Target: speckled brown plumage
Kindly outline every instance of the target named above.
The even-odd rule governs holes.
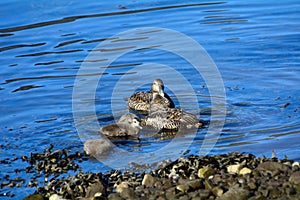
[[[151,89],[150,91],[144,92],[138,92],[129,97],[128,102],[127,104],[130,109],[140,111],[147,113],[151,112],[150,109],[150,103],[153,97],[153,92],[157,92],[161,97],[161,102],[160,100],[161,105],[165,107],[174,108],[174,104],[172,100],[164,91],[164,85],[161,79],[155,79],[152,84]]]

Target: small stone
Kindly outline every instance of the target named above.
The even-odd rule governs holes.
[[[224,190],[219,187],[213,187],[215,188],[211,188],[213,189],[211,190],[213,194],[217,197],[218,197],[222,196],[224,191],[222,191]]]
[[[193,180],[191,181],[190,181],[187,183],[191,188],[195,190],[201,187],[202,186],[202,182],[199,180]]]
[[[172,183],[167,179],[162,179],[161,185],[162,183],[161,189],[166,190],[172,187]]]
[[[185,193],[186,192],[189,190],[189,186],[187,185],[186,185],[180,184],[182,185],[177,185],[176,188],[178,190]]]
[[[106,193],[105,188],[101,182],[99,181],[97,181],[91,185],[87,188],[85,197],[90,198],[88,197],[93,197],[96,195],[94,194],[99,194],[99,193],[103,194],[100,196],[105,196]]]
[[[231,188],[221,196],[216,198],[216,200],[231,200],[235,199],[242,200],[247,200],[249,195],[249,191],[239,187],[231,187]]]
[[[204,190],[199,190],[199,194],[200,198],[199,199],[203,200],[201,199],[205,200],[203,199],[208,199],[211,193],[211,191],[206,189],[202,189]]]
[[[121,182],[118,186],[117,184],[116,191],[116,192],[121,193],[122,192],[124,188],[129,188],[128,182]]]
[[[269,161],[266,162],[262,163],[261,163],[257,166],[256,170],[261,171],[268,171],[272,173],[273,175],[279,171],[284,172],[288,171],[289,169],[289,167],[281,163]]]
[[[252,172],[251,169],[250,169],[246,167],[242,168],[239,172],[239,176],[240,175],[250,174]]]
[[[54,194],[50,196],[49,200],[65,200],[63,197],[56,194]]]
[[[113,149],[113,145],[107,140],[102,138],[101,139],[97,139],[89,140],[84,143],[84,150],[86,153],[86,154],[96,158],[105,156],[109,154],[109,152]]]
[[[117,193],[113,193],[108,196],[108,200],[123,200],[123,198]]]
[[[153,177],[149,174],[145,174],[145,175],[142,181],[142,185],[145,185],[147,187],[153,187],[153,186],[155,182],[155,178]]]
[[[120,196],[125,199],[136,199],[137,197],[134,191],[135,190],[133,190],[130,188],[122,188],[124,189],[120,192]]]
[[[300,166],[299,162],[294,162],[292,165],[292,167],[300,167]]]
[[[213,187],[212,183],[210,181],[206,180],[205,179],[204,186],[205,184],[205,189],[211,190]]]
[[[248,185],[251,190],[255,190],[257,186],[256,185],[254,182],[249,182]]]
[[[234,164],[236,165],[231,165],[227,166],[227,170],[229,174],[237,174],[242,166],[240,165],[242,164]]]
[[[24,200],[44,200],[44,197],[42,195],[38,194],[33,194],[23,199]]]
[[[173,187],[167,190],[165,195],[167,199],[175,199],[176,193],[176,189],[177,188]]]
[[[212,168],[208,166],[204,166],[204,167],[199,169],[198,172],[198,177],[201,178],[207,178],[216,172],[212,169]]]
[[[297,172],[293,172],[290,177],[289,180],[292,184],[299,185],[300,185],[300,171],[295,171]]]

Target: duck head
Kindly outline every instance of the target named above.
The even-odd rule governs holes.
[[[164,85],[162,80],[160,79],[155,79],[152,84],[151,90],[152,92],[156,92],[160,95],[164,97]]]

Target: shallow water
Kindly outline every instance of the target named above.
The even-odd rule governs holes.
[[[58,150],[63,148],[81,152],[83,145],[75,126],[72,105],[76,101],[83,101],[90,105],[95,105],[97,123],[101,126],[111,123],[121,115],[127,112],[125,97],[137,90],[147,90],[153,78],[144,76],[147,72],[154,77],[160,76],[165,82],[167,91],[177,104],[207,121],[211,119],[209,110],[219,110],[210,103],[220,97],[211,96],[206,82],[187,61],[171,53],[151,48],[132,51],[116,60],[109,67],[101,68],[106,59],[95,58],[91,60],[86,58],[105,40],[114,41],[116,48],[126,43],[113,37],[118,33],[136,28],[151,27],[166,28],[180,32],[196,40],[208,53],[215,63],[222,77],[226,94],[226,120],[217,142],[208,154],[217,154],[238,151],[270,156],[273,149],[278,157],[288,156],[292,159],[299,160],[300,123],[299,112],[300,99],[299,95],[300,71],[300,25],[300,3],[295,0],[282,1],[254,1],[248,2],[233,0],[224,2],[162,1],[125,2],[121,1],[109,2],[90,1],[84,4],[79,1],[62,2],[55,1],[1,1],[0,50],[1,54],[0,83],[0,130],[2,135],[0,160],[42,151],[53,143]],[[208,126],[193,134],[188,134],[172,139],[163,139],[142,133],[139,141],[120,141],[116,143],[119,148],[124,150],[124,154],[114,153],[103,163],[123,168],[131,161],[150,163],[167,159],[175,159],[187,150],[191,153],[198,153],[204,141],[213,136],[207,134]],[[74,99],[73,92],[77,73],[83,65],[98,66],[97,72],[82,77],[101,78],[93,99]],[[84,128],[86,136],[93,138],[98,136],[93,124],[93,116],[87,114],[79,126]],[[9,165],[1,164],[1,181],[6,173],[15,178],[14,169],[26,164],[16,162]],[[109,168],[101,163],[90,160],[82,164],[84,169],[92,171],[104,171]],[[193,91],[181,86],[180,76],[187,80]],[[24,193],[19,198],[29,194],[34,190],[24,187]],[[5,188],[0,193],[5,193],[11,189]],[[121,79],[123,84],[117,84]],[[113,53],[121,50],[115,49]],[[142,158],[135,157],[140,154]]]

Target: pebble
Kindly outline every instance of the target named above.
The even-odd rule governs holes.
[[[217,197],[218,197],[222,196],[224,192],[223,189],[222,189],[219,187],[213,187],[215,188],[211,188],[213,189],[211,190],[213,194]]]
[[[289,180],[291,183],[297,185],[297,186],[300,185],[300,171],[296,171],[298,172],[293,172],[290,177]]]
[[[152,187],[154,184],[155,183],[155,179],[149,174],[145,174],[144,179],[143,177],[142,185],[145,185],[147,187]]]
[[[229,189],[229,190],[219,197],[216,198],[216,200],[232,200],[236,199],[241,200],[247,200],[249,195],[249,191],[242,188],[237,187],[233,187]]]
[[[45,185],[39,185],[40,183],[35,180],[31,181],[33,185],[37,184],[36,193],[46,197],[57,195],[57,198],[63,197],[67,199],[83,199],[87,200],[102,199],[118,200],[123,199],[195,199],[211,199],[226,200],[239,198],[240,200],[247,199],[253,200],[262,199],[297,199],[300,195],[300,170],[296,163],[286,158],[282,160],[275,158],[260,158],[250,154],[243,154],[234,152],[227,154],[201,157],[191,155],[187,157],[180,158],[166,165],[161,165],[158,169],[145,172],[116,171],[112,170],[104,173],[85,173],[79,170],[72,176],[56,178],[49,178]],[[48,151],[47,155],[43,154],[39,154],[26,158],[27,162],[33,157],[48,164],[45,158],[49,159],[49,155],[53,155],[53,151]],[[1,187],[6,187],[10,184],[10,180],[5,180]],[[66,164],[72,160],[67,154]],[[58,160],[53,160],[52,165],[57,164]],[[39,163],[38,169],[44,165]],[[31,161],[35,167],[37,162],[36,162]]]
[[[252,171],[252,170],[246,167],[242,168],[239,172],[239,176],[240,175],[250,174]]]
[[[177,185],[176,188],[178,190],[185,193],[186,192],[189,190],[189,186],[187,185],[186,185],[180,184],[182,185]]]
[[[96,182],[87,187],[86,193],[85,197],[94,197],[97,193],[97,196],[106,196],[106,192],[105,188],[101,182],[100,181],[96,181]]]
[[[63,197],[56,194],[54,194],[50,196],[49,199],[50,200],[65,200]]]
[[[29,196],[24,198],[23,200],[44,200],[44,197],[40,194],[33,194]]]
[[[116,191],[116,192],[121,193],[123,193],[121,192],[125,189],[123,188],[129,188],[128,182],[121,182],[118,186],[117,184]]]
[[[210,176],[215,173],[213,169],[211,167],[207,166],[204,167],[199,169],[198,172],[198,177],[200,178],[204,178],[204,179],[209,177]]]
[[[227,172],[230,174],[237,174],[242,166],[240,165],[242,164],[233,164],[235,165],[231,165],[227,166]]]

